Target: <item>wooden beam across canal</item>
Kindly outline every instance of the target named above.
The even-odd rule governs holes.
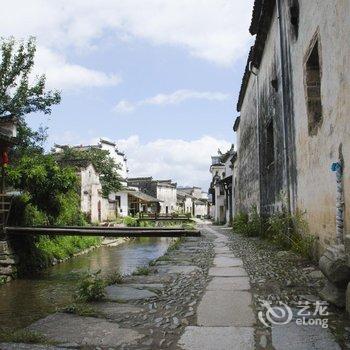
[[[4,227],[4,235],[51,235],[55,236],[59,235],[74,236],[93,236],[116,237],[138,237],[136,238],[145,237],[199,237],[202,233],[198,230],[188,230],[181,228],[154,228],[132,227],[121,228],[97,226],[91,227],[80,227],[76,226],[62,227],[52,226],[42,227],[44,226],[36,227],[17,227]]]

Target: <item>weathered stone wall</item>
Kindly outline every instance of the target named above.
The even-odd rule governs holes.
[[[222,193],[219,185],[216,185],[215,188],[215,203],[214,220],[221,223],[225,223],[226,219],[225,202],[225,196],[224,194],[220,194]]]
[[[118,216],[124,217],[128,215],[128,195],[126,192],[120,191],[116,193],[115,192],[115,197],[119,197],[120,199],[120,205],[118,209],[117,207],[118,212]]]
[[[241,110],[241,115],[239,128],[237,131],[237,142],[238,146],[237,159],[237,180],[236,203],[235,207],[237,212],[248,211],[252,205],[259,205],[259,170],[257,166],[258,165],[257,136],[256,88],[256,78],[251,75],[243,104]]]
[[[193,201],[191,197],[186,197],[184,203],[184,207],[185,213],[192,213],[193,205]]]
[[[258,80],[259,116],[260,169],[261,183],[261,210],[265,213],[270,213],[280,208],[284,199],[283,193],[284,187],[285,168],[284,161],[284,143],[283,120],[283,114],[281,108],[281,99],[282,90],[280,66],[280,53],[278,37],[278,24],[276,10],[275,11],[270,30],[267,37],[265,45],[265,49],[256,79]]]
[[[176,210],[177,196],[177,190],[175,187],[167,186],[163,186],[159,184],[157,186],[157,193],[156,197],[157,199],[164,201],[160,203],[161,207],[161,213],[164,214],[167,212],[167,208],[168,208],[168,212],[169,214],[175,211]]]
[[[102,197],[102,186],[100,181],[99,176],[92,165],[89,166],[81,170],[80,174],[81,188],[81,210],[85,213],[90,214],[91,222],[99,222],[99,206],[101,213],[100,215],[101,221],[107,220],[109,213],[109,206],[108,199]]]
[[[1,238],[0,239],[0,285],[5,282],[7,282],[11,280],[16,274],[16,268],[17,258],[13,252],[10,246],[8,241],[3,237]]]
[[[194,216],[196,217],[198,216],[203,217],[207,215],[207,205],[204,203],[196,203],[195,205]]]
[[[349,233],[350,221],[350,173],[349,169],[350,159],[350,45],[349,37],[350,29],[350,2],[346,0],[320,1],[299,0],[300,8],[299,33],[298,37],[291,45],[291,54],[293,74],[293,82],[297,159],[298,185],[298,195],[297,204],[299,209],[306,210],[307,219],[312,233],[319,236],[321,249],[335,241],[335,219],[336,189],[335,174],[330,171],[331,163],[338,161],[338,150],[341,143],[344,159],[344,183],[346,214],[345,231]],[[311,43],[317,34],[320,45],[319,52],[321,67],[321,88],[322,122],[315,135],[310,136],[308,132],[308,120],[306,100],[305,75],[305,59]]]
[[[335,174],[330,171],[331,164],[338,161],[340,148],[344,159],[345,234],[349,233],[350,221],[350,173],[348,169],[350,158],[350,44],[348,38],[350,31],[350,2],[346,0],[323,1],[295,0],[282,1],[281,20],[283,35],[280,43],[278,14],[275,10],[267,36],[257,78],[251,74],[241,109],[241,118],[238,133],[238,151],[237,182],[235,192],[236,211],[248,210],[251,205],[259,203],[260,195],[262,210],[270,212],[287,202],[287,182],[289,182],[291,211],[304,211],[311,233],[319,238],[320,253],[335,240],[336,181]],[[319,85],[322,110],[320,121],[311,123],[310,101],[314,101]],[[256,109],[256,85],[258,83],[260,157],[258,157]],[[319,64],[320,82],[307,89],[307,78],[313,80],[318,76],[314,69]],[[273,158],[270,153],[269,134],[268,124],[273,121]],[[316,64],[314,57],[310,62],[310,55],[316,41],[318,44]],[[300,15],[292,18],[292,7],[298,5]],[[283,87],[282,72],[289,85]],[[261,189],[259,193],[259,163],[260,161]],[[288,175],[285,170],[286,158],[288,158]],[[282,56],[285,64],[280,66]],[[284,156],[284,145],[288,154]],[[272,159],[275,165],[269,167]]]

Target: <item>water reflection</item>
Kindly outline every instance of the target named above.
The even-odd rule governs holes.
[[[131,274],[137,267],[146,265],[151,260],[163,255],[171,240],[167,238],[143,238],[115,247],[101,247],[87,254],[79,256],[66,262],[47,269],[37,276],[25,279],[16,280],[0,287],[0,327],[10,327],[18,328],[23,327],[44,316],[55,311],[57,307],[61,307],[70,303],[72,294],[81,275],[88,270],[94,271],[101,270],[101,274],[107,274],[114,271],[118,271],[123,274]]]

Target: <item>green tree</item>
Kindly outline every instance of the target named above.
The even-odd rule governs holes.
[[[28,195],[30,198],[30,203],[48,216],[50,222],[53,223],[62,211],[62,196],[73,191],[77,193],[78,185],[78,180],[75,169],[71,167],[61,167],[56,161],[52,155],[46,155],[38,154],[33,156],[25,155],[19,159],[15,166],[10,165],[7,170],[8,174],[7,180],[8,184]],[[78,208],[79,201],[76,203]]]
[[[46,114],[51,114],[51,106],[57,104],[61,101],[60,91],[45,91],[45,86],[46,78],[44,74],[36,78],[33,83],[30,82],[32,77],[30,75],[34,66],[34,60],[36,49],[35,39],[31,38],[25,43],[20,41],[17,45],[13,38],[7,39],[2,38],[0,41],[1,54],[0,69],[0,116],[12,115],[20,118],[25,115],[34,112],[43,112]]]
[[[77,165],[81,162],[85,162],[88,161],[92,163],[98,173],[99,173],[102,186],[103,195],[107,197],[110,193],[119,191],[121,188],[121,178],[118,171],[120,170],[120,165],[115,162],[113,158],[111,158],[108,151],[96,148],[84,149],[83,150],[65,147],[62,154],[60,156],[60,161],[64,164]]]
[[[45,88],[46,79],[45,75],[34,77],[33,72],[36,47],[35,39],[32,37],[26,42],[22,41],[18,43],[12,38],[0,38],[0,117],[13,116],[17,117],[19,121],[18,130],[18,143],[10,150],[10,158],[12,162],[16,162],[23,154],[43,153],[43,144],[47,136],[47,128],[40,128],[36,131],[32,130],[26,123],[24,119],[25,115],[34,112],[42,112],[45,114],[50,114],[53,105],[60,103],[61,99],[60,91],[52,90],[47,91]]]

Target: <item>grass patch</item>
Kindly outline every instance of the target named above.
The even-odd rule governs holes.
[[[77,302],[82,303],[93,301],[97,301],[101,300],[105,297],[105,293],[106,281],[100,277],[100,271],[94,273],[86,273],[78,285],[76,292],[74,297]]]
[[[159,261],[170,261],[171,260],[169,256],[168,255],[164,255],[160,257],[156,260]]]
[[[184,222],[186,223],[182,223],[181,228],[187,230],[195,230],[196,228],[196,227],[195,223]]]
[[[123,218],[123,223],[128,227],[139,227],[137,218],[129,216],[127,216]]]
[[[152,221],[144,221],[140,220],[139,223],[139,227],[150,228],[152,228],[156,226],[156,223]]]
[[[39,344],[54,345],[58,343],[48,339],[43,335],[37,332],[33,332],[25,329],[19,330],[9,330],[1,329],[0,332],[0,340],[1,342],[12,343],[10,342],[17,343]]]
[[[60,236],[25,236],[20,235],[11,237],[11,245],[15,252],[19,256],[18,273],[19,276],[30,275],[44,268],[51,266],[55,260],[63,260],[73,256],[82,251],[92,247],[99,246],[102,240],[102,237]]]
[[[61,311],[65,313],[74,314],[81,316],[88,317],[94,317],[99,316],[99,314],[94,308],[89,305],[85,303],[73,303],[57,311]]]
[[[119,284],[123,283],[123,279],[124,279],[123,275],[118,272],[119,271],[115,271],[110,273],[104,278],[106,284],[108,285]]]
[[[55,236],[57,237],[40,236],[35,244],[37,249],[50,260],[54,259],[64,259],[72,256],[83,250],[87,249],[91,247],[98,246],[101,242],[101,237],[79,236]]]
[[[315,244],[316,238],[309,234],[308,225],[304,218],[304,213],[298,212],[294,215],[289,214],[285,211],[277,212],[267,217],[260,216],[257,211],[256,207],[253,207],[249,213],[240,213],[236,215],[233,221],[233,232],[250,237],[260,237],[269,240],[282,249],[286,250],[290,250],[310,260],[315,260]]]
[[[185,237],[180,237],[178,238],[177,238],[172,242],[170,244],[167,251],[169,252],[172,251],[179,249],[180,245],[185,241]]]
[[[139,267],[131,274],[134,276],[149,275],[151,271],[149,267],[145,266],[141,266],[143,267]]]

